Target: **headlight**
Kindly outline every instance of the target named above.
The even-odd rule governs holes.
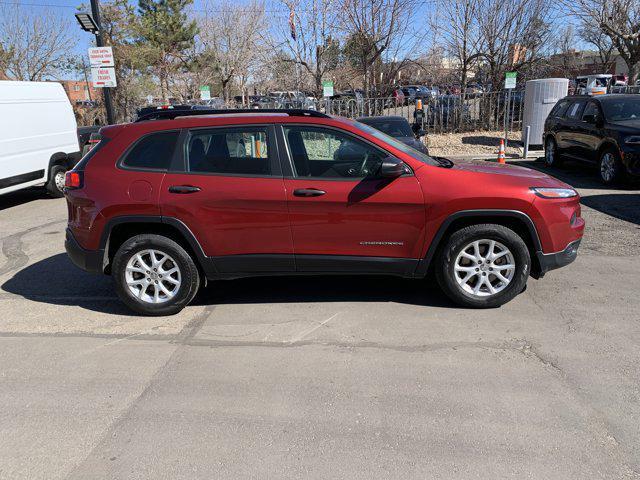
[[[574,189],[570,188],[552,188],[536,187],[532,187],[531,190],[538,196],[542,198],[548,198],[552,199],[559,198],[569,198],[577,196],[578,194]]]
[[[640,136],[638,135],[633,135],[635,136],[630,136],[625,138],[625,143],[628,144],[640,145]]]

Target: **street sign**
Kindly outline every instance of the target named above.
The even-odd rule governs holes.
[[[210,90],[210,86],[206,85],[204,86],[200,86],[200,94],[201,100],[210,100],[211,98]]]
[[[94,88],[116,87],[117,85],[115,71],[111,66],[106,68],[92,68],[91,71],[92,77],[92,81]]]
[[[323,96],[326,97],[330,97],[334,95],[334,86],[332,81],[324,81],[322,82],[323,92]]]
[[[88,49],[90,64],[90,68],[107,67],[114,67],[114,59],[112,49],[112,47],[93,47]]]
[[[514,89],[516,86],[516,78],[517,72],[506,72],[505,77],[505,89]]]

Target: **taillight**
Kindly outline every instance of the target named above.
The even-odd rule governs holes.
[[[78,171],[72,171],[67,172],[65,176],[65,189],[77,189],[82,188],[83,184],[83,176],[82,172]]]

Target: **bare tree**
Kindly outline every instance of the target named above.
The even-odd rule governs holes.
[[[610,37],[605,34],[599,27],[599,26],[591,21],[587,21],[583,20],[583,23],[579,30],[579,35],[582,40],[595,47],[598,54],[599,61],[596,67],[599,70],[603,72],[608,72],[615,63],[615,49]]]
[[[595,27],[610,38],[613,46],[628,66],[630,83],[634,83],[640,77],[640,2],[636,0],[579,0],[571,1],[565,0],[566,7],[592,29]]]
[[[477,19],[478,15],[478,0],[450,0],[442,3],[436,14],[430,21],[432,30],[439,33],[443,40],[443,45],[448,55],[456,60],[458,72],[458,80],[462,89],[466,87],[467,82],[474,65],[481,56],[480,48],[481,44]]]
[[[291,60],[304,69],[304,73],[312,77],[315,92],[318,97],[322,95],[322,80],[336,69],[340,54],[339,31],[337,27],[338,13],[339,6],[336,0],[282,0],[291,13],[293,25],[293,33],[289,21],[282,21],[279,26],[280,36],[271,40],[277,42],[276,48],[283,50],[291,55]],[[299,84],[301,79],[297,79]]]
[[[545,0],[512,0],[508,2],[501,0],[478,0],[478,18],[482,57],[487,69],[489,80],[495,89],[500,88],[506,71],[517,71],[529,66],[533,63],[542,59],[540,50],[549,39],[550,34],[549,21],[549,2]]]
[[[557,54],[553,56],[556,60],[553,66],[568,76],[573,76],[578,75],[579,71],[575,48],[576,42],[573,25],[570,24],[560,29],[554,41],[555,50]]]
[[[39,9],[37,14],[16,3],[8,5],[0,5],[0,69],[11,79],[27,81],[36,81],[57,75],[60,71],[68,66],[70,58],[69,46],[74,43],[70,27],[66,19],[47,9]]]
[[[263,3],[253,2],[249,4],[236,5],[227,3],[218,8],[213,7],[210,14],[200,20],[200,37],[203,47],[203,52],[210,60],[214,68],[214,74],[220,83],[225,101],[229,101],[232,80],[239,80],[241,90],[244,90],[244,85],[251,69],[259,59],[261,47],[260,40],[260,30],[265,21],[265,12]]]
[[[362,79],[365,95],[369,95],[371,87],[376,87],[380,90],[382,77],[376,74],[382,66],[383,55],[407,40],[402,47],[406,50],[411,50],[411,42],[415,42],[419,36],[413,36],[410,42],[407,37],[411,27],[416,5],[416,0],[344,0],[343,7],[340,15],[342,28],[347,38],[345,48],[346,54],[354,65],[359,69]]]

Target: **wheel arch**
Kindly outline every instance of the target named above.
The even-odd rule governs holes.
[[[420,262],[416,270],[416,276],[426,276],[432,268],[433,260],[438,252],[452,233],[467,226],[481,224],[495,224],[504,226],[516,232],[524,241],[529,251],[532,263],[531,267],[532,277],[537,278],[540,274],[541,268],[535,252],[542,251],[541,242],[533,220],[525,213],[517,210],[470,210],[457,212],[444,219],[433,238],[425,256]]]
[[[61,165],[67,168],[72,168],[75,164],[74,160],[75,158],[74,154],[67,153],[63,152],[55,152],[49,159],[49,167],[47,170],[47,176],[54,165]]]
[[[140,234],[155,234],[164,236],[174,241],[184,248],[194,260],[203,277],[211,276],[211,262],[208,262],[203,250],[195,236],[187,226],[179,220],[171,217],[153,216],[125,216],[112,218],[106,225],[101,238],[100,247],[104,252],[103,273],[110,273],[110,267],[116,252],[126,240]]]
[[[597,151],[598,155],[597,161],[598,160],[599,161],[601,156],[605,150],[609,150],[609,149],[613,150],[618,154],[619,154],[619,150],[618,146],[615,141],[614,141],[610,139],[605,139],[599,146]]]

